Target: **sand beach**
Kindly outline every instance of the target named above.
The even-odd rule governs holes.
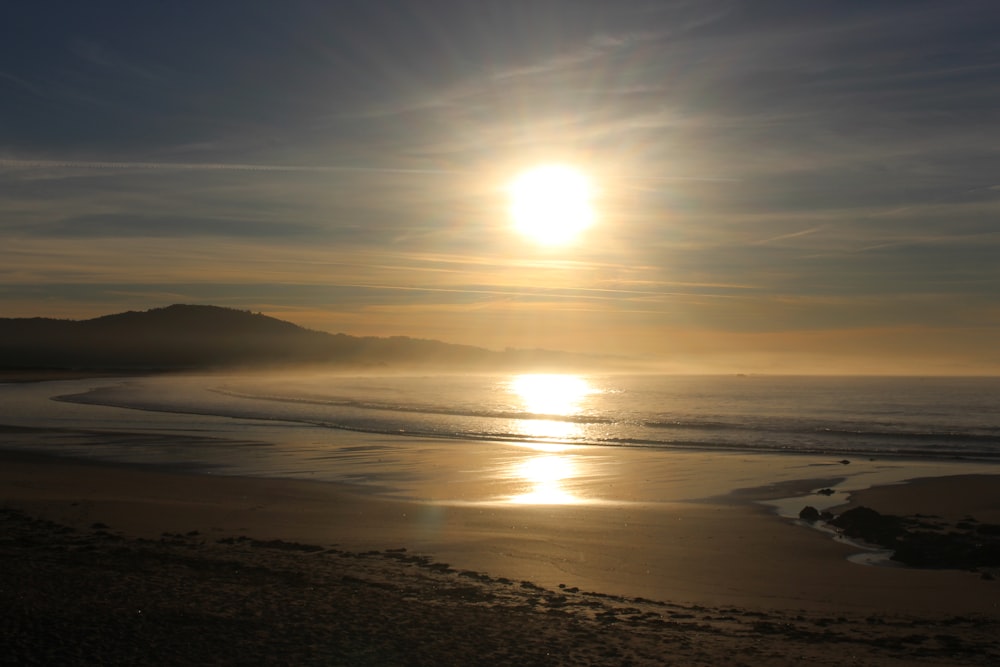
[[[419,502],[382,497],[346,485],[184,473],[140,466],[68,460],[21,452],[3,454],[0,472],[3,538],[0,548],[6,656],[21,664],[665,664],[690,665],[995,664],[1000,657],[1000,589],[984,572],[862,566],[846,560],[855,549],[795,520],[780,517],[758,500],[807,493],[826,480],[819,477],[737,490],[694,501],[559,504]],[[1000,524],[1000,477],[965,475],[885,486],[852,494],[850,501],[901,514],[928,513]],[[696,469],[697,455],[674,463]]]

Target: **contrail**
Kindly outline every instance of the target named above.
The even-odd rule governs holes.
[[[163,162],[107,161],[50,160],[28,160],[0,158],[0,167],[27,169],[46,168],[65,168],[119,170],[183,170],[206,171],[251,171],[274,172],[324,173],[345,172],[420,174],[454,174],[458,172],[446,170],[359,166],[325,165],[314,166],[296,165],[275,165],[244,163],[185,163]]]
[[[826,225],[820,225],[809,229],[801,230],[796,232],[788,233],[752,242],[754,245],[762,245],[782,240],[813,234],[822,230],[825,229]]]

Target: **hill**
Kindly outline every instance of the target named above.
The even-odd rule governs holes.
[[[314,331],[262,314],[214,306],[180,304],[140,312],[132,311],[79,321],[44,318],[0,318],[0,369],[74,369],[179,370],[319,365],[358,367],[453,366],[464,368],[508,368],[540,365],[562,367],[589,363],[580,355],[540,350],[511,350],[496,352],[482,348],[407,337],[359,337]]]

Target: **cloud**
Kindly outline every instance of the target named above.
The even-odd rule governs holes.
[[[419,169],[358,165],[293,165],[226,163],[197,163],[161,162],[57,160],[0,158],[0,168],[19,169],[71,169],[94,170],[140,170],[191,171],[227,171],[309,173],[333,173],[344,172],[367,173],[423,174],[436,174],[443,175],[457,172],[447,170],[429,169]]]
[[[58,296],[93,303],[86,289],[117,305],[147,307],[142,298],[214,300],[254,309],[255,300],[312,313],[324,310],[404,334],[408,316],[427,330],[500,336],[507,313],[512,335],[547,313],[576,313],[559,335],[610,326],[668,350],[671,336],[733,342],[738,336],[885,326],[911,327],[951,319],[968,327],[996,312],[1000,154],[988,140],[998,121],[1000,60],[994,47],[1000,12],[953,2],[758,3],[625,0],[617,3],[584,2],[437,2],[384,6],[296,3],[232,13],[207,5],[191,15],[168,4],[137,15],[68,7],[64,25],[39,12],[33,25],[48,26],[44,43],[18,34],[0,45],[0,85],[15,101],[0,110],[0,287],[25,299]],[[599,184],[600,221],[577,247],[547,253],[526,245],[508,231],[502,187],[514,173],[535,161],[580,161]]]
[[[47,236],[63,238],[123,238],[127,237],[156,238],[169,237],[195,239],[209,237],[259,238],[279,238],[285,241],[302,236],[315,235],[315,229],[305,225],[287,222],[248,220],[244,218],[218,218],[203,216],[195,216],[109,213],[70,217],[42,225],[34,225],[20,231],[37,236]]]
[[[4,81],[13,84],[19,88],[38,96],[42,96],[45,94],[40,87],[32,83],[21,78],[5,72],[0,71],[0,81]]]
[[[72,54],[80,61],[104,69],[108,69],[115,73],[155,83],[162,83],[166,77],[163,68],[155,68],[141,65],[132,59],[120,54],[104,43],[88,39],[77,38],[70,43],[69,48]]]
[[[768,244],[789,239],[798,238],[809,235],[814,234],[823,230],[824,226],[817,226],[806,229],[782,234],[768,238],[756,241],[753,243],[760,245]]]

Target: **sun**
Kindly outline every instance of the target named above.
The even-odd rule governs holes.
[[[589,180],[583,172],[571,166],[562,164],[546,164],[524,171],[513,180],[509,187],[509,211],[516,230],[539,244],[549,246],[565,245],[575,240],[581,232],[592,225],[595,219],[595,213],[592,205],[593,189]]]

